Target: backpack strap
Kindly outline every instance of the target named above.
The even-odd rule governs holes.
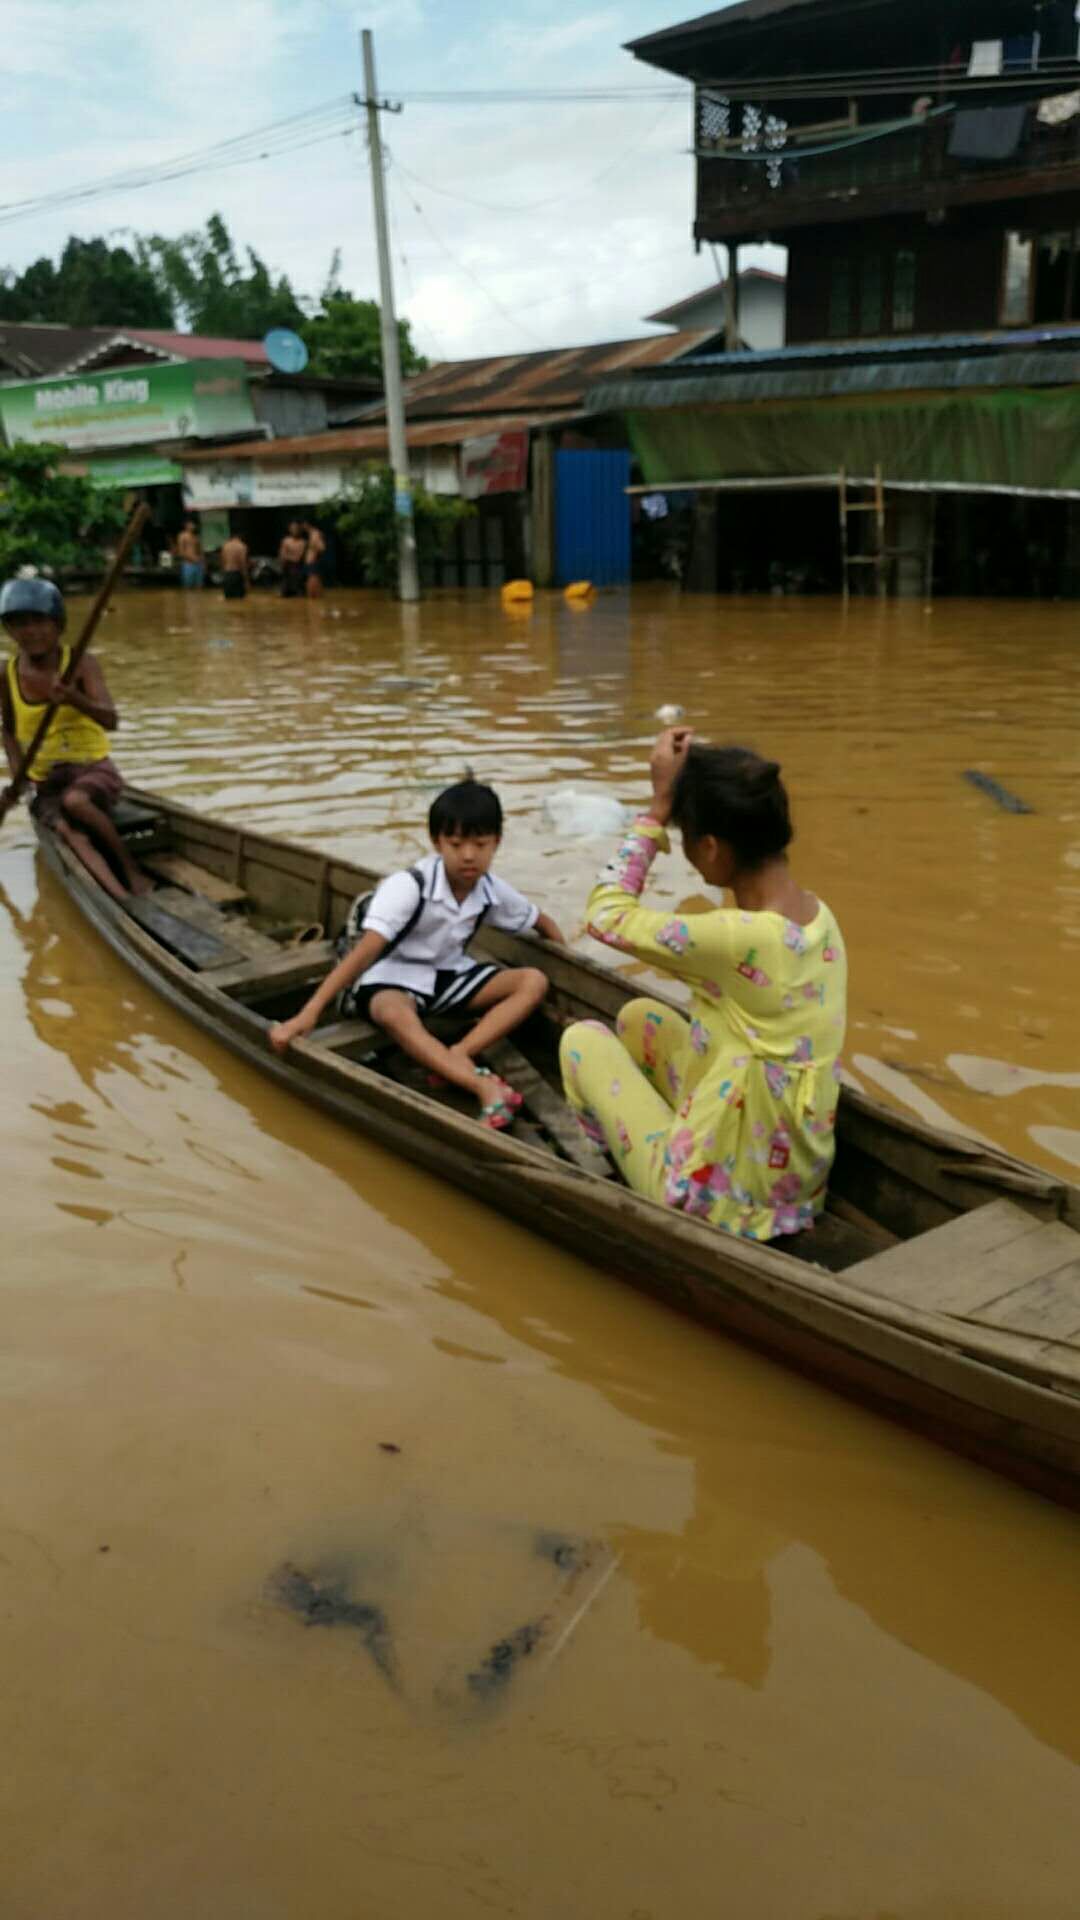
[[[373,890],[355,898],[345,924],[335,943],[335,958],[339,961],[350,953],[365,931],[366,917],[375,896]],[[388,941],[381,958],[393,951],[415,927],[426,903],[423,876],[419,868],[408,869],[410,878],[416,883],[418,896],[416,904],[402,928]]]
[[[426,903],[423,876],[419,868],[409,869],[409,875],[416,884],[418,897],[414,908],[402,928],[389,941],[380,958],[384,958],[402,943],[418,922]]]

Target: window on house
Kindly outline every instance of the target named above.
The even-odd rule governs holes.
[[[894,332],[911,331],[915,323],[917,259],[915,252],[910,250],[901,250],[895,255],[893,277],[892,326]]]
[[[882,261],[880,255],[870,255],[865,258],[862,265],[860,304],[860,329],[863,334],[878,335],[882,329]]]
[[[850,262],[846,259],[833,259],[831,271],[829,307],[829,334],[834,337],[847,337],[851,331],[851,273]]]
[[[1028,324],[1031,318],[1034,292],[1034,267],[1035,251],[1033,241],[1017,232],[1008,232],[1005,237],[1000,322],[1003,326],[1022,326]]]

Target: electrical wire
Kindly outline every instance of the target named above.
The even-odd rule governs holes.
[[[401,220],[395,220],[394,225],[398,237],[399,257],[406,285],[406,297],[410,304],[415,301],[416,291],[411,266],[401,235]],[[424,326],[434,348],[437,360],[443,361],[448,358],[440,337],[430,322],[425,321]],[[398,189],[388,176],[387,186],[392,206],[396,206]]]
[[[556,105],[586,103],[619,105],[685,99],[691,86],[689,81],[658,86],[569,88],[512,88],[439,90],[388,89],[394,100],[407,104],[451,105],[540,103]]]
[[[438,246],[458,272],[470,281],[494,309],[541,349],[544,344],[537,335],[526,325],[486,287],[473,270],[458,258],[443,239],[409,189],[403,186],[402,191]]]
[[[587,181],[567,191],[530,203],[491,203],[423,179],[400,162],[396,162],[399,172],[427,191],[488,213],[499,215],[514,215],[529,214],[565,204],[570,201],[578,202],[638,153],[643,152],[653,135],[671,111],[672,102],[667,101],[642,138],[624,150]]]
[[[749,101],[818,100],[845,97],[918,93],[947,87],[950,92],[980,94],[1056,88],[1067,90],[1080,82],[1080,61],[1074,56],[1042,60],[1037,67],[1011,67],[995,75],[969,75],[962,67],[928,66],[777,75],[731,76],[726,79],[702,80],[697,83],[698,96],[727,101]]]
[[[0,224],[7,224],[31,214],[41,214],[121,192],[133,191],[210,171],[221,171],[301,150],[356,131],[356,115],[351,99],[347,96],[229,139],[164,161],[127,169],[75,188],[62,189],[18,201],[0,204]]]

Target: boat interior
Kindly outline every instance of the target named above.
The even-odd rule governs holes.
[[[874,1288],[898,1303],[932,1307],[1023,1342],[1059,1343],[1080,1357],[1080,1194],[1066,1184],[961,1134],[946,1134],[845,1090],[840,1103],[837,1156],[825,1212],[813,1231],[785,1241],[785,1253]],[[130,900],[126,912],[173,963],[265,1027],[296,1012],[335,960],[334,942],[354,897],[380,877],[355,865],[237,828],[130,789],[118,808],[117,824],[154,885],[150,893]],[[636,988],[611,970],[543,943],[481,928],[473,950],[484,958],[543,966],[552,985],[542,1010],[488,1055],[488,1063],[524,1096],[509,1136],[599,1180],[619,1181],[609,1157],[585,1139],[561,1096],[556,1050],[564,1025],[583,1016],[611,1021]],[[472,1102],[452,1088],[432,1089],[424,1072],[372,1024],[329,1017],[295,1052],[310,1067],[313,1054],[364,1067],[461,1114],[475,1114]],[[432,1023],[443,1039],[459,1037],[463,1022]]]

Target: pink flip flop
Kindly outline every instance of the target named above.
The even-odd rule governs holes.
[[[478,1075],[492,1078],[500,1090],[496,1096],[482,1105],[480,1115],[480,1124],[490,1130],[504,1130],[510,1126],[523,1103],[522,1096],[486,1068],[477,1068]]]

